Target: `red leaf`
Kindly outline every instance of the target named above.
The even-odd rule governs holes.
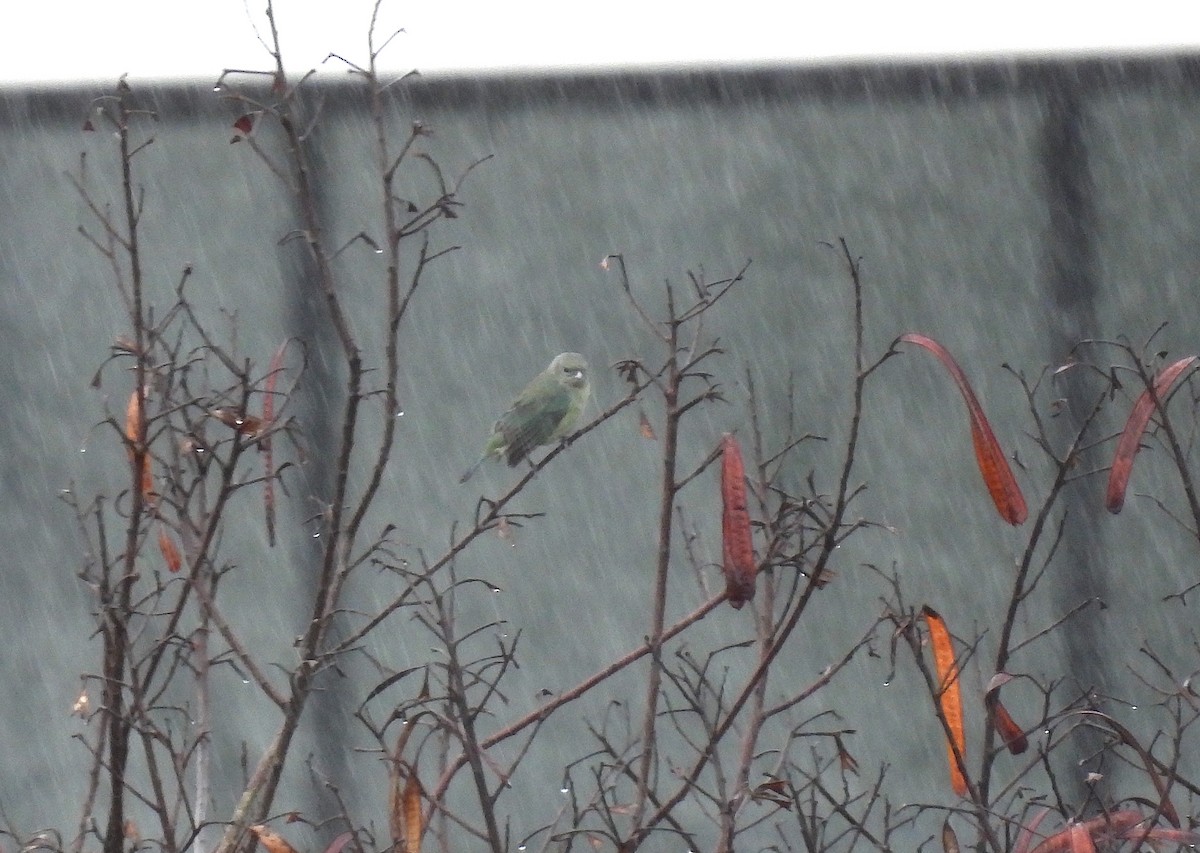
[[[94,132],[95,128],[91,118],[86,118],[82,126],[82,130],[85,132]]]
[[[1082,824],[1074,824],[1069,828],[1070,848],[1071,853],[1096,853],[1096,848],[1089,832]]]
[[[1042,821],[1050,814],[1050,809],[1042,808],[1037,810],[1034,817],[1029,823],[1021,825],[1013,851],[1013,853],[1029,853],[1031,843]]]
[[[931,352],[944,366],[951,375],[963,397],[969,414],[971,434],[978,466],[985,484],[999,513],[1004,520],[1015,526],[1023,523],[1027,517],[1027,505],[1006,458],[976,397],[964,373],[948,351],[936,341],[920,334],[910,333],[901,336],[897,341],[916,344]]]
[[[736,610],[754,597],[756,573],[750,521],[747,505],[743,461],[739,445],[732,434],[724,434],[722,442],[721,496],[722,500],[723,563],[728,601]]]
[[[179,572],[182,566],[182,559],[178,548],[172,539],[164,528],[160,525],[158,533],[158,543],[165,562],[169,571],[173,573]]]
[[[1013,719],[997,696],[994,700],[992,711],[995,727],[1011,753],[1015,755],[1022,754],[1028,748],[1028,740],[1023,730]]]
[[[233,128],[239,133],[244,136],[249,135],[253,128],[254,120],[253,114],[247,113],[239,117],[233,124]]]
[[[966,748],[960,685],[951,638],[943,617],[926,605],[921,612],[928,628],[939,684],[937,700],[948,730],[947,749],[952,788],[957,795],[964,797],[968,794],[968,786],[957,757],[966,758]]]
[[[324,853],[340,853],[349,841],[354,840],[354,833],[347,831],[334,838],[325,849]]]
[[[1111,467],[1106,496],[1106,508],[1114,514],[1121,512],[1134,459],[1140,447],[1141,438],[1156,407],[1154,401],[1165,407],[1167,393],[1182,373],[1196,361],[1197,356],[1189,356],[1178,361],[1162,370],[1153,382],[1153,396],[1148,388],[1139,396],[1132,409],[1118,443]]]

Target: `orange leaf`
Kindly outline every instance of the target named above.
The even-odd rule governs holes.
[[[747,506],[743,459],[736,439],[730,434],[724,434],[722,442],[721,496],[722,500],[723,565],[726,582],[727,599],[736,610],[754,597],[756,574],[750,519]]]
[[[259,841],[269,853],[296,853],[295,849],[280,835],[271,830],[264,825],[250,826],[250,830],[257,836]]]
[[[655,440],[656,436],[655,432],[647,414],[643,411],[639,411],[639,431],[641,436],[648,440]]]
[[[415,772],[406,772],[406,766],[398,761],[394,765],[391,782],[389,817],[389,826],[392,836],[394,850],[406,853],[419,853],[423,831],[423,820],[421,808],[422,789]]]
[[[158,544],[163,557],[169,571],[175,573],[180,571],[182,564],[182,559],[178,548],[163,526],[160,525],[158,533]]]
[[[1023,730],[1013,719],[997,695],[993,702],[992,709],[993,721],[998,732],[1012,754],[1017,755],[1022,754],[1028,748],[1028,740]]]
[[[968,785],[959,762],[960,756],[965,764],[966,750],[961,693],[953,646],[949,632],[942,617],[930,607],[925,606],[921,613],[928,627],[939,684],[937,700],[948,731],[947,747],[952,789],[960,796],[968,795]]]
[[[1027,517],[1027,505],[1006,458],[976,397],[964,373],[948,351],[936,341],[923,335],[911,333],[901,336],[897,341],[916,344],[931,352],[947,369],[963,396],[969,415],[971,434],[977,463],[986,487],[1001,517],[1014,526],[1023,523]]]
[[[1114,514],[1121,512],[1135,456],[1140,448],[1141,438],[1155,409],[1155,398],[1161,406],[1165,407],[1167,394],[1181,374],[1196,361],[1197,356],[1190,356],[1179,360],[1162,370],[1153,382],[1153,396],[1149,388],[1142,393],[1134,404],[1119,440],[1111,467],[1106,496],[1106,508]]]
[[[420,853],[421,839],[423,831],[421,805],[421,785],[414,772],[410,773],[403,792],[403,804],[405,824],[405,853]]]
[[[141,407],[139,394],[136,389],[132,392],[127,405],[125,428],[125,436],[132,446],[127,449],[131,460],[134,454],[133,447],[140,441],[142,433],[141,418]]]
[[[136,389],[131,393],[126,412],[125,435],[129,442],[128,454],[131,461],[136,467],[139,455],[141,459],[140,484],[141,492],[149,503],[153,498],[153,480],[151,468],[151,459],[148,449],[143,446],[146,433],[146,427],[142,412],[142,400],[144,396],[144,390],[141,396]]]
[[[420,802],[421,788],[414,772],[408,772],[408,766],[402,759],[407,742],[414,728],[410,721],[403,729],[397,741],[391,760],[389,795],[389,827],[392,837],[393,849],[405,853],[419,853],[422,825]]]

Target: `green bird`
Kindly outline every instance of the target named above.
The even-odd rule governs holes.
[[[587,363],[579,353],[565,352],[556,356],[547,368],[531,380],[516,398],[508,409],[495,423],[480,459],[461,476],[460,483],[465,483],[485,460],[506,458],[509,466],[515,466],[536,447],[552,443],[566,435],[572,429],[589,398],[590,388]]]

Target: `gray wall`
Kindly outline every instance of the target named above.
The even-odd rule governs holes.
[[[1031,374],[1064,360],[1077,337],[1143,337],[1169,319],[1160,343],[1177,357],[1197,350],[1196,287],[1200,108],[1194,57],[1143,60],[864,67],[418,82],[398,93],[397,130],[418,117],[436,131],[427,146],[449,173],[492,154],[464,185],[462,215],[442,237],[463,247],[432,272],[406,323],[402,432],[377,515],[429,552],[445,541],[450,520],[469,517],[480,490],[496,492],[510,475],[497,468],[463,488],[456,478],[513,392],[557,351],[578,349],[596,366],[596,396],[603,405],[623,392],[609,365],[632,354],[658,355],[599,259],[621,251],[648,303],[691,268],[721,278],[753,259],[742,295],[715,312],[708,327],[727,349],[722,378],[730,400],[685,432],[684,465],[701,458],[723,430],[745,425],[745,367],[765,399],[783,401],[789,375],[797,377],[801,428],[831,437],[828,446],[811,445],[788,478],[797,487],[810,468],[831,489],[851,380],[850,292],[837,254],[821,244],[843,235],[864,261],[868,347],[878,354],[902,331],[923,331],[946,344],[972,378],[1005,447],[1016,447],[1030,470],[1018,474],[1032,505],[1044,494],[1049,470],[1025,435],[1024,395],[1002,362]],[[76,579],[81,544],[57,492],[74,481],[83,493],[116,488],[125,469],[111,438],[92,430],[105,406],[120,412],[127,389],[114,371],[98,392],[87,381],[125,322],[103,267],[74,230],[87,217],[65,177],[85,148],[98,188],[113,169],[107,138],[78,130],[95,91],[6,94],[0,101],[0,373],[6,567],[0,574],[5,690],[0,691],[0,738],[6,745],[0,804],[21,830],[66,822],[82,789],[79,721],[67,715],[82,673],[98,668],[86,594]],[[838,561],[838,578],[798,634],[780,681],[806,682],[879,611],[883,586],[858,564],[897,565],[911,603],[930,602],[961,632],[994,630],[1025,532],[998,524],[972,465],[963,407],[943,374],[924,356],[903,355],[871,383],[859,474],[871,487],[859,510],[893,528],[868,532]],[[517,548],[489,540],[461,561],[461,572],[484,574],[505,589],[477,615],[524,627],[522,665],[508,689],[514,714],[598,667],[648,630],[644,603],[652,581],[655,447],[639,438],[632,412],[591,435],[533,485],[521,505],[550,515],[521,534]],[[158,89],[132,81],[162,116],[140,165],[149,200],[145,236],[153,288],[164,301],[184,262],[195,264],[192,295],[240,312],[242,351],[261,362],[315,310],[296,245],[276,243],[293,225],[286,198],[245,145],[228,145],[234,111],[205,86]],[[1068,673],[1120,696],[1134,695],[1139,644],[1151,643],[1183,672],[1196,668],[1189,610],[1159,599],[1197,581],[1196,548],[1143,499],[1114,519],[1100,509],[1101,482],[1086,481],[1069,498],[1076,529],[1052,572],[1056,588],[1021,627],[1033,632],[1087,594],[1102,594],[1110,607],[1090,610],[1071,633],[1013,661],[1013,669],[1041,675]],[[860,665],[796,716],[834,708],[858,734],[851,747],[860,761],[905,768],[893,791],[899,801],[946,801],[942,750],[910,663],[886,690],[887,655]],[[319,183],[330,231],[345,238],[375,228],[369,133],[359,96],[340,85],[323,93],[327,122],[317,135]],[[233,582],[252,643],[284,661],[305,590],[304,546],[269,550],[254,523],[229,530],[229,547],[243,570]],[[527,768],[513,801],[530,804],[525,829],[536,825],[559,786],[559,765],[583,750],[577,714],[555,720],[547,764]],[[231,773],[241,738],[255,755],[275,720],[230,676],[227,710],[238,716],[219,753]],[[341,272],[363,336],[376,336],[368,307],[383,261],[368,249],[344,255]],[[377,637],[372,650],[399,668],[421,662],[428,642],[398,618]],[[312,714],[319,760],[337,769],[338,699]],[[1179,489],[1160,453],[1140,458],[1135,488],[1177,498]],[[311,515],[322,478],[319,455],[305,471],[283,539]],[[730,643],[751,631],[747,613],[726,612],[702,631]],[[360,769],[344,779],[363,802],[383,803],[383,775]],[[307,409],[315,446],[327,445],[315,415],[329,397],[313,383]],[[671,610],[681,614],[701,600],[681,579]],[[384,584],[359,590],[364,605],[389,598]],[[766,411],[771,430],[782,428],[783,402]],[[352,683],[337,690],[354,706],[362,694]],[[700,492],[691,514],[712,517]],[[719,557],[715,526],[702,544]],[[366,745],[351,729],[342,744]]]

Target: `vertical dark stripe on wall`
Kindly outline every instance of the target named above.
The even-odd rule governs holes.
[[[283,243],[281,257],[289,290],[287,328],[293,337],[308,342],[308,373],[298,389],[297,414],[307,455],[294,484],[293,525],[304,524],[311,535],[323,530],[326,509],[332,501],[335,474],[334,465],[340,442],[339,427],[330,416],[342,411],[346,372],[341,345],[330,323],[316,264],[304,239],[294,238]],[[354,708],[345,706],[345,691],[336,688],[337,666],[317,676],[325,689],[318,689],[310,698],[300,730],[311,748],[311,766],[319,773],[345,787],[354,788],[346,761],[352,750],[346,739]],[[319,122],[308,133],[307,154],[314,202],[325,241],[333,240],[338,231],[328,189],[338,179],[329,174],[330,164],[322,143]],[[325,538],[302,537],[305,547],[294,554],[300,599],[311,603],[319,584]],[[304,814],[325,815],[337,813],[338,805],[323,785],[311,783],[299,761],[289,762],[288,773],[297,781],[296,796],[308,796],[310,805],[300,808]],[[310,116],[319,106],[319,98],[310,97],[304,108]],[[296,205],[294,227],[303,229],[301,209]],[[329,638],[336,641],[338,628],[334,626]]]
[[[1063,364],[1078,341],[1098,334],[1094,307],[1097,287],[1096,214],[1087,144],[1087,89],[1068,67],[1049,79],[1044,96],[1044,119],[1041,156],[1048,217],[1045,254],[1047,298],[1050,302],[1047,359],[1051,365]],[[1056,612],[1064,615],[1086,599],[1104,600],[1107,590],[1103,552],[1097,545],[1102,533],[1095,528],[1100,513],[1097,492],[1089,480],[1066,489],[1059,506],[1071,517],[1049,575],[1053,584]],[[1076,680],[1066,688],[1091,691],[1098,706],[1104,704],[1107,663],[1102,657],[1103,611],[1094,604],[1073,618],[1062,634],[1067,659],[1062,670]],[[1097,791],[1082,782],[1102,744],[1082,728],[1072,740],[1072,749],[1055,752],[1054,770],[1064,795],[1077,807]],[[1065,399],[1056,449],[1062,452],[1094,404],[1095,382],[1089,388],[1083,371],[1068,371],[1056,379],[1055,393]]]

